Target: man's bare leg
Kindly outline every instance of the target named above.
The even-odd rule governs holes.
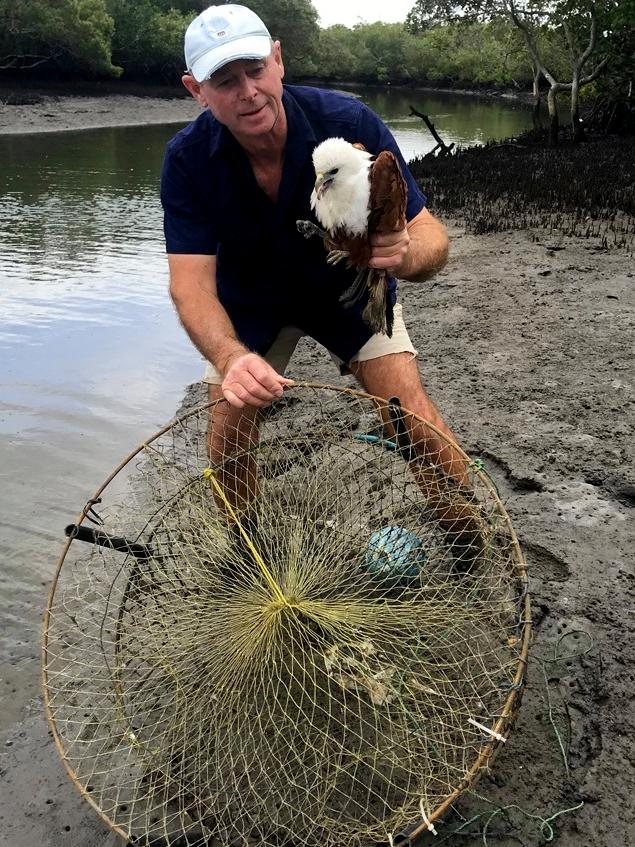
[[[208,419],[207,438],[207,447],[210,463],[218,470],[218,480],[231,506],[239,513],[244,512],[257,496],[258,483],[256,471],[256,464],[251,452],[243,452],[257,444],[259,431],[259,409],[247,406],[243,409],[237,409],[224,400],[220,385],[209,385],[209,402],[219,401],[210,407]],[[226,506],[216,494],[215,500],[222,512],[227,512]]]
[[[420,458],[411,463],[411,468],[428,506],[434,514],[440,526],[447,533],[457,571],[469,571],[483,550],[482,527],[477,507],[468,491],[454,491],[447,485],[447,476],[466,489],[469,481],[468,471],[464,457],[453,445],[457,441],[422,386],[416,362],[410,353],[396,353],[357,363],[352,363],[350,369],[368,393],[387,399],[396,395],[404,407],[432,424],[449,439],[452,443],[439,436],[435,430],[409,415],[403,415],[412,445]],[[386,408],[381,412],[385,424],[395,432]]]
[[[402,406],[432,424],[455,444],[457,440],[423,387],[416,361],[409,352],[385,355],[377,358],[350,364],[350,369],[367,392],[382,398],[398,397]],[[442,468],[444,472],[462,484],[467,483],[467,471],[464,456],[432,429],[411,416],[404,415],[412,443],[419,455],[424,456],[432,463]],[[381,410],[384,423],[392,427],[387,410]]]

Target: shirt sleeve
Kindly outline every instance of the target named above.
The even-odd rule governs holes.
[[[210,211],[206,208],[197,186],[178,155],[168,147],[164,161],[161,179],[161,201],[164,212],[164,230],[167,254],[185,254],[216,255],[218,240],[214,231],[214,225]]]
[[[360,109],[357,128],[359,136],[357,140],[364,144],[368,151],[376,155],[383,150],[389,150],[395,155],[398,161],[404,178],[407,184],[407,199],[406,218],[409,222],[425,207],[427,199],[412,176],[394,137],[388,128],[375,113],[362,103]]]

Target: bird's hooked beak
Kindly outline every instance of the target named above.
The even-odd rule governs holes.
[[[315,191],[317,198],[321,198],[323,194],[333,182],[333,177],[331,173],[324,174],[322,173],[317,173],[316,177],[315,186]]]

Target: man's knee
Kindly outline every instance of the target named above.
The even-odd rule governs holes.
[[[399,395],[402,402],[405,398],[401,396],[405,391],[410,395],[424,390],[422,385],[415,357],[409,352],[390,353],[376,358],[350,363],[350,370],[365,390],[371,394],[377,394],[383,397]]]

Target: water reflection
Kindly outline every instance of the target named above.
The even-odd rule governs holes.
[[[3,239],[1,273],[22,276],[25,264],[28,278],[64,279],[69,271],[96,264],[104,255],[136,255],[139,242],[156,242],[156,226],[159,212],[157,191],[164,140],[173,130],[153,127],[137,129],[130,128],[54,134],[45,137],[31,136],[2,139],[2,174],[6,179],[0,221]]]

